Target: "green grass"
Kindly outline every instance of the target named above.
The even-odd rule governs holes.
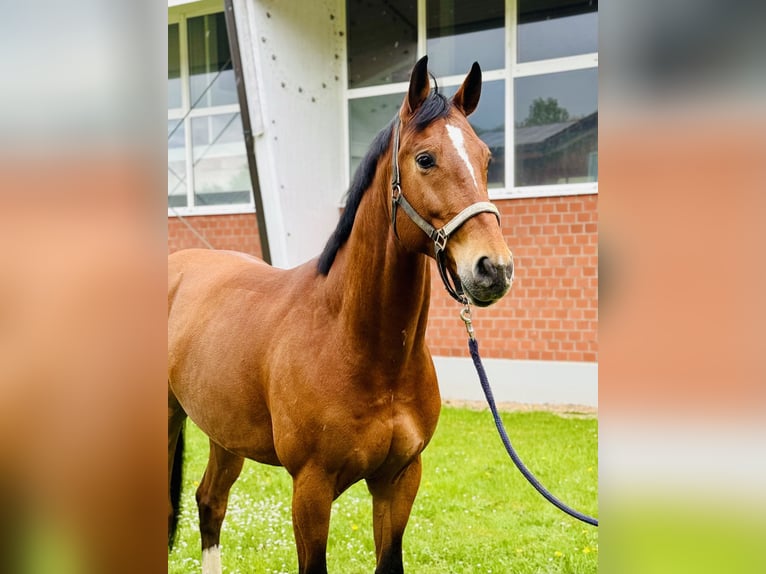
[[[763,497],[743,498],[741,492],[734,489],[699,490],[699,481],[679,493],[677,484],[647,487],[632,487],[629,492],[610,492],[609,551],[601,557],[605,571],[623,574],[719,574],[723,573],[756,574],[766,573],[766,554],[763,549],[766,538],[766,518],[763,511]]]
[[[415,574],[561,573],[584,574],[597,572],[598,552],[598,530],[572,519],[551,506],[526,482],[505,453],[489,412],[444,407],[436,434],[423,455],[423,477],[404,539],[405,571]],[[285,470],[248,462],[232,491],[221,539],[224,572],[277,573],[298,571],[290,516],[291,482]],[[503,413],[503,419],[512,441],[524,461],[550,491],[572,507],[591,515],[597,515],[597,421],[595,417],[565,417],[545,412]],[[371,520],[371,498],[363,482],[353,486],[334,503],[328,547],[328,571],[343,574],[372,573],[375,567]],[[187,422],[187,443],[182,514],[175,548],[169,556],[169,574],[200,571],[200,546],[194,493],[207,461],[207,440],[195,426]]]

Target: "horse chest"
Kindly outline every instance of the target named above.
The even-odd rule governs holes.
[[[438,397],[438,388],[434,389],[430,386],[436,387],[435,378],[422,377],[418,382],[417,389],[391,394],[388,399],[387,405],[379,411],[377,429],[386,429],[380,434],[374,458],[380,471],[396,473],[417,458],[431,439],[436,426],[440,409],[440,401]],[[376,472],[374,463],[369,470]],[[376,431],[371,427],[371,433]]]
[[[423,421],[408,413],[404,413],[394,417],[391,441],[391,445],[389,451],[389,459],[409,461],[418,455],[424,448],[428,438],[426,431],[423,427]]]
[[[371,428],[369,433],[362,433],[358,460],[362,463],[361,474],[395,474],[415,459],[424,449],[432,434],[432,425],[417,414],[406,411],[394,412],[390,418],[377,425],[377,431]],[[365,448],[366,444],[367,452],[361,453]],[[382,433],[379,429],[386,429]]]

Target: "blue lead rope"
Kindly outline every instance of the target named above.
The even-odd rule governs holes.
[[[497,428],[506,450],[509,455],[521,473],[528,481],[542,496],[559,509],[569,515],[581,521],[598,527],[598,520],[574,510],[559,500],[546,489],[527,468],[516,453],[510,441],[498,412],[490,385],[479,354],[478,343],[473,336],[473,331],[470,327],[470,317],[466,322],[466,317],[461,314],[469,331],[469,350],[479,377],[483,391],[491,411]]]

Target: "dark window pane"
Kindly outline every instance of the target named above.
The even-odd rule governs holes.
[[[491,0],[479,2],[464,2],[452,0],[428,0],[426,5],[427,19],[427,52],[429,56],[429,67],[436,76],[441,76],[467,73],[474,61],[478,61],[483,70],[504,68],[505,62],[504,0]]]
[[[598,123],[597,90],[597,69],[587,69],[574,71],[517,78],[514,84],[515,127],[515,186],[524,186],[588,182],[597,181],[597,133]]]
[[[168,109],[181,107],[182,102],[181,91],[180,51],[179,24],[172,24],[168,26]]]
[[[188,38],[191,102],[194,107],[206,107],[238,103],[234,73],[230,57],[224,13],[218,13],[188,19]]]
[[[505,176],[505,84],[503,80],[483,82],[480,101],[478,107],[468,118],[469,122],[479,136],[491,150],[492,158],[488,175],[488,188],[504,187]],[[445,95],[452,97],[459,87],[453,86],[442,89]]]
[[[240,113],[213,115],[191,119],[193,153],[195,205],[250,203],[251,186],[243,135]]]
[[[598,0],[519,0],[518,11],[517,61],[524,62],[598,52]]]
[[[398,82],[408,81],[410,72],[416,60],[417,50],[417,0],[392,0],[385,2],[366,0],[348,0],[347,8],[348,86],[352,88]]]
[[[352,177],[361,160],[365,155],[374,138],[393,118],[398,111],[404,98],[404,93],[386,95],[349,100],[349,125],[350,159],[350,173]]]

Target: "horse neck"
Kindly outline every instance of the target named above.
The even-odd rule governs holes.
[[[403,348],[410,349],[424,342],[430,296],[430,271],[427,258],[422,254],[406,251],[392,231],[390,217],[390,169],[385,169],[386,159],[381,159],[375,178],[362,199],[356,215],[351,235],[335,263],[339,268],[332,271],[336,283],[334,288],[341,297],[340,311],[346,324],[358,337],[359,344],[368,344],[377,348],[393,348],[400,354]]]

